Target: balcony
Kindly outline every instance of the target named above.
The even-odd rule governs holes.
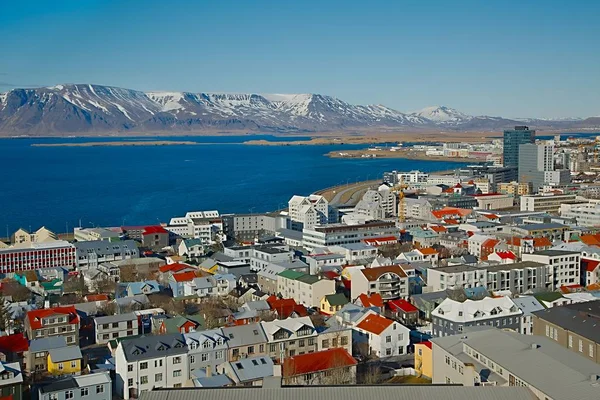
[[[386,292],[388,291],[380,293],[382,297],[382,299],[395,299],[400,297],[400,295],[398,291]]]

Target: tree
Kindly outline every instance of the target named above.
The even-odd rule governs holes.
[[[9,310],[6,302],[2,299],[0,299],[0,330],[2,331],[6,331],[9,327],[12,317]]]
[[[185,301],[181,300],[176,300],[170,296],[164,293],[155,293],[148,296],[151,305],[155,308],[162,308],[168,314],[174,315],[179,314],[183,314],[185,311]]]
[[[141,281],[139,274],[135,265],[125,265],[120,268],[120,272],[119,274],[121,283],[122,282],[137,282]]]
[[[81,297],[85,296],[89,291],[85,282],[83,275],[80,274],[79,276],[70,277],[65,280],[63,284],[63,293],[74,293]]]
[[[380,246],[378,250],[379,255],[388,258],[396,259],[401,253],[409,251],[413,249],[412,243],[395,243],[393,244],[388,244]]]
[[[322,383],[328,385],[333,385],[354,384],[356,381],[356,366],[348,366],[347,357],[336,352],[332,356],[331,366],[329,370],[324,372],[324,378],[322,379]]]
[[[117,287],[116,283],[106,276],[102,276],[104,277],[100,278],[94,282],[95,290],[98,293],[115,293],[116,291],[116,287]]]
[[[2,283],[2,287],[1,291],[3,296],[7,297],[11,297],[13,302],[20,302],[30,300],[32,294],[30,290],[26,287],[13,280],[9,280]]]
[[[105,315],[112,315],[116,314],[117,310],[117,304],[113,301],[107,301],[98,308],[99,312]]]
[[[360,374],[360,380],[359,380],[361,384],[369,385],[373,385],[381,383],[383,376],[382,372],[379,366],[372,363],[366,367],[365,371]]]

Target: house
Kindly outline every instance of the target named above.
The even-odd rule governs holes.
[[[545,237],[534,238],[530,237],[511,237],[506,243],[508,250],[514,253],[519,257],[526,253],[529,253],[551,249],[552,245],[551,240]]]
[[[415,343],[414,348],[415,349],[414,356],[414,368],[420,377],[425,377],[431,379],[433,374],[433,369],[432,360],[433,356],[432,351],[432,345],[430,341],[423,341],[425,342]]]
[[[217,372],[225,375],[231,379],[236,386],[262,386],[264,378],[273,377],[274,367],[274,363],[269,357],[262,355],[225,362],[217,367]]]
[[[50,350],[63,348],[67,347],[66,338],[62,336],[54,336],[50,337],[30,340],[28,351],[25,354],[25,368],[28,373],[32,374],[36,372],[43,373],[48,371],[48,355]]]
[[[126,287],[125,292],[128,297],[140,295],[147,295],[160,292],[160,286],[156,280],[150,280],[146,281],[138,282],[133,282],[127,283]]]
[[[492,238],[490,238],[486,240],[481,244],[480,259],[483,260],[488,260],[488,257],[496,251],[496,246],[500,245],[500,240]]]
[[[199,269],[196,267],[188,264],[176,262],[177,263],[166,264],[159,267],[159,278],[158,278],[161,283],[167,284],[170,280],[170,279],[173,274],[191,272],[199,272]]]
[[[204,247],[200,239],[185,239],[180,242],[178,249],[178,254],[181,256],[186,256],[191,259],[196,259],[204,255]]]
[[[322,313],[330,315],[340,310],[345,304],[349,302],[346,296],[342,293],[337,293],[324,296],[321,302],[320,309]]]
[[[204,330],[193,332],[185,333],[184,337],[189,350],[188,355],[188,364],[191,372],[202,369],[212,371],[216,371],[217,366],[227,361],[228,347],[227,343],[228,339],[220,328],[218,329]]]
[[[282,373],[283,379],[286,385],[307,385],[305,386],[324,384],[356,384],[356,367],[357,361],[345,350],[341,348],[334,348],[317,352],[292,356],[285,359],[282,367]]]
[[[141,236],[141,241],[143,246],[146,247],[158,249],[161,249],[169,245],[169,233],[166,229],[159,225],[155,226],[148,226],[144,227]]]
[[[257,273],[258,285],[261,290],[262,291],[269,294],[276,295],[278,292],[278,277],[280,273],[286,270],[285,268],[276,264],[269,264],[266,268],[262,270]]]
[[[362,269],[353,275],[351,289],[351,298],[355,299],[361,294],[369,294],[376,293],[380,294],[383,300],[386,301],[402,298],[406,298],[409,296],[408,283],[408,277],[400,265],[391,265],[379,267]]]
[[[386,318],[372,311],[368,311],[354,326],[353,340],[357,345],[359,349],[355,349],[359,354],[376,356],[381,358],[399,355],[407,353],[410,340],[410,330],[396,321]]]
[[[362,260],[368,260],[372,259],[377,256],[378,249],[375,247],[365,243],[360,242],[358,243],[350,243],[341,245],[329,246],[328,249],[330,252],[343,255],[347,263],[353,263]]]
[[[280,299],[273,296],[269,296],[266,300],[270,306],[272,311],[274,312],[278,319],[286,319],[290,317],[294,318],[299,317],[303,317],[308,315],[308,313],[305,306],[296,303],[295,299]]]
[[[354,303],[359,306],[366,308],[370,308],[378,312],[382,312],[384,307],[384,302],[381,294],[375,292],[370,294],[363,293],[358,296]]]
[[[408,230],[412,238],[412,242],[414,246],[418,248],[423,247],[430,247],[439,244],[439,237],[438,233],[433,230],[429,229],[424,229],[420,227],[418,228]]]
[[[518,297],[514,297],[512,300],[515,304],[521,310],[522,314],[520,322],[520,327],[518,332],[522,334],[533,335],[533,313],[545,309],[545,307],[533,296],[520,296]]]
[[[199,331],[203,329],[205,325],[205,320],[203,316],[199,315],[194,316],[188,315],[177,315],[171,318],[163,318],[159,326],[158,333],[161,334],[173,334],[178,333],[182,334]]]
[[[387,307],[392,314],[395,319],[399,320],[402,324],[407,325],[414,325],[418,322],[419,318],[419,310],[411,303],[404,299],[395,299],[397,300],[392,300],[387,303]]]
[[[560,306],[570,304],[573,302],[571,300],[565,297],[559,292],[544,292],[542,293],[535,293],[533,296],[546,308],[551,308],[556,306]]]
[[[512,229],[515,235],[524,236],[536,238],[541,238],[543,237],[548,239],[551,241],[559,240],[563,240],[565,234],[569,228],[568,226],[562,224],[554,223],[535,223],[531,224],[526,224],[517,226]]]
[[[598,364],[570,352],[549,338],[529,335],[525,335],[492,327],[487,327],[471,331],[466,334],[441,337],[431,339],[433,351],[433,384],[455,384],[467,386],[522,386],[527,388],[531,396],[540,400],[551,399],[565,399],[594,400],[598,398]],[[486,391],[492,387],[475,388],[480,391]]]
[[[140,294],[142,295],[137,295],[129,297],[124,297],[115,299],[114,302],[117,306],[119,312],[122,312],[124,310],[140,310],[149,307],[150,302],[146,294]]]
[[[600,282],[600,260],[596,260],[585,258],[581,258],[581,280],[583,285],[589,286]]]
[[[500,251],[496,250],[487,256],[487,260],[490,261],[497,262],[503,264],[508,264],[515,263],[517,259],[516,255],[513,252],[509,251]]]
[[[70,399],[79,400],[85,400],[89,397],[93,397],[94,400],[112,400],[112,381],[108,372],[96,372],[90,374],[65,378],[54,381],[46,385],[42,386],[38,389],[38,400],[53,400],[51,399],[62,400]]]
[[[493,298],[487,297],[480,300],[473,300],[467,299],[463,303],[447,298],[432,312],[432,330],[433,336],[439,337],[460,334],[464,331],[466,327],[484,325],[493,326],[505,329],[511,329],[518,331],[520,327],[521,311],[509,297],[501,297]]]
[[[96,345],[97,344],[106,344],[111,340],[140,334],[140,324],[138,320],[138,316],[132,312],[133,313],[119,314],[93,318]]]
[[[421,260],[418,261],[430,262],[434,265],[438,264],[439,257],[439,253],[434,249],[430,247],[424,247],[422,248],[416,249],[415,252],[419,253],[421,256]]]
[[[293,298],[297,303],[302,304],[308,307],[319,307],[324,296],[331,294],[335,294],[335,282],[327,279],[322,279],[318,276],[305,274],[289,270],[278,273],[278,293],[285,298]]]
[[[23,381],[24,381],[20,363],[16,362],[9,363],[5,362],[0,362],[0,399],[23,400]]]
[[[26,353],[28,352],[29,346],[29,342],[22,333],[15,333],[10,335],[0,336],[0,361],[4,362],[23,361]]]
[[[316,339],[318,335],[313,323],[309,317],[299,317],[297,318],[289,318],[282,320],[276,320],[267,322],[263,321],[260,324],[267,340],[267,355],[273,359],[282,362],[285,358],[300,354],[317,351],[317,346]]]
[[[188,347],[183,334],[168,334],[166,335],[151,335],[138,337],[134,339],[124,339],[119,342],[114,355],[115,371],[115,377],[114,386],[115,394],[124,399],[137,398],[141,392],[161,387],[168,388],[182,387],[189,380]]]
[[[30,340],[56,336],[64,336],[68,345],[79,344],[79,338],[80,318],[74,306],[64,306],[62,307],[55,307],[46,309],[34,310],[27,312],[24,327],[27,336]]]
[[[250,356],[267,355],[266,348],[267,338],[260,323],[221,328],[227,341],[227,350],[228,348],[227,360],[234,361]]]
[[[48,350],[48,373],[54,376],[63,375],[77,375],[81,374],[82,368],[82,354],[79,346],[66,346],[68,347],[55,348]]]
[[[561,346],[578,355],[596,363],[600,365],[600,336],[598,333],[600,326],[600,300],[587,302],[565,305],[537,311],[533,311],[533,335],[540,336],[544,336],[554,341]]]

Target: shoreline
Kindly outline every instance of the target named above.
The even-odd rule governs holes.
[[[31,147],[111,147],[134,146],[160,146],[183,145],[200,145],[200,143],[189,141],[121,141],[116,142],[93,142],[71,143],[35,143],[31,144]]]
[[[366,149],[362,150],[332,151],[324,155],[330,158],[349,159],[363,158],[390,159],[406,159],[413,160],[436,161],[467,163],[481,162],[484,160],[478,160],[470,158],[434,156],[431,156],[422,151],[408,150],[407,149],[394,151],[381,149],[382,150],[371,150]]]

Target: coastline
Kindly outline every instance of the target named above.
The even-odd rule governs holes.
[[[121,141],[116,142],[93,142],[71,143],[34,143],[30,145],[33,147],[111,147],[134,146],[159,146],[182,145],[200,145],[201,143],[190,141]]]
[[[330,158],[345,158],[349,159],[362,158],[393,159],[397,158],[414,160],[437,161],[455,162],[466,163],[479,162],[482,160],[476,160],[471,158],[449,157],[425,155],[427,154],[425,152],[406,149],[393,151],[384,149],[374,150],[363,149],[363,150],[332,151],[324,155]]]

